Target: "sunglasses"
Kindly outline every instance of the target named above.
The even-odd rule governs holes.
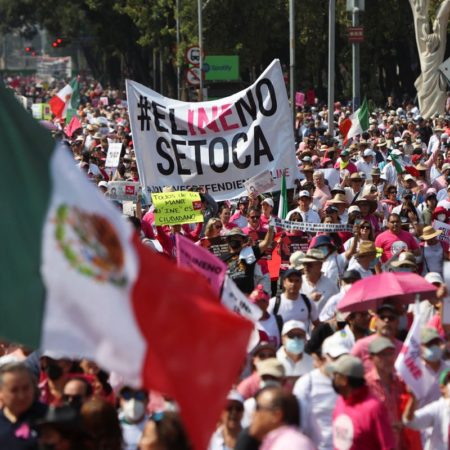
[[[121,393],[121,397],[125,400],[129,400],[134,399],[140,401],[145,401],[147,396],[145,392],[141,391],[137,391],[135,392],[130,390],[126,390]]]
[[[380,320],[381,320],[385,322],[393,322],[397,320],[397,316],[389,315],[381,315],[379,316]]]
[[[364,229],[370,229],[371,228],[370,225],[363,225],[359,228]]]
[[[226,411],[229,412],[237,412],[239,413],[244,411],[244,409],[243,405],[241,405],[229,404],[228,406],[227,404]]]

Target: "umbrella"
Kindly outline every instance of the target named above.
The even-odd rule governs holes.
[[[406,304],[415,302],[417,295],[419,299],[433,299],[436,295],[436,287],[427,281],[422,277],[414,273],[396,272],[385,272],[360,280],[354,283],[337,306],[338,310],[343,312],[366,311],[370,309],[375,310],[387,300],[392,303],[399,303]]]

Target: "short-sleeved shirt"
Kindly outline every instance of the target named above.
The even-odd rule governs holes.
[[[252,264],[248,264],[243,260],[239,260],[239,254],[230,254],[224,255],[221,259],[228,265],[227,272],[228,276],[232,279],[240,290],[245,294],[249,294],[253,291],[255,283],[254,282],[254,276],[256,261],[261,258],[262,254],[258,245],[252,246],[252,249],[256,259]]]
[[[281,316],[284,322],[291,320],[298,320],[303,322],[307,325],[311,322],[313,322],[318,319],[318,312],[316,304],[312,301],[310,301],[311,307],[310,313],[302,295],[299,293],[296,300],[287,299],[285,295],[281,293],[280,305],[277,314]],[[273,313],[276,301],[276,297],[274,297],[269,300],[268,312]]]
[[[388,229],[377,236],[375,240],[375,246],[383,249],[383,253],[381,257],[381,260],[383,263],[389,260],[393,255],[392,248],[395,248],[395,244],[400,241],[405,243],[407,246],[409,251],[414,251],[419,249],[419,245],[412,234],[404,230],[400,230],[398,234],[395,234]]]
[[[37,402],[14,423],[9,420],[4,414],[3,410],[0,411],[0,449],[11,450],[36,450],[38,447],[37,433],[33,428],[33,422],[45,416],[47,410],[47,406]]]

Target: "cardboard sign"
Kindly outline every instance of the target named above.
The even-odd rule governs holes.
[[[215,293],[219,296],[227,269],[227,265],[222,261],[207,250],[198,245],[195,245],[193,242],[179,234],[176,234],[177,260],[177,264],[180,266],[187,266],[202,274],[207,279]]]
[[[205,249],[206,248],[217,257],[220,258],[230,253],[229,248],[226,236],[217,236],[219,237],[209,238],[207,240],[207,244],[204,245]]]
[[[138,194],[142,192],[142,189],[139,183],[135,182],[123,181],[112,181],[108,183],[108,189],[107,193],[108,197],[112,200],[125,201],[131,201],[136,202],[137,200]]]
[[[298,107],[304,107],[305,101],[305,94],[302,92],[296,92],[295,95],[295,105]]]
[[[105,167],[108,168],[112,169],[116,169],[118,165],[120,160],[120,156],[122,148],[122,144],[120,143],[113,143],[108,145],[108,151],[105,163]]]
[[[157,226],[162,225],[171,225],[193,223],[203,222],[204,220],[201,208],[200,194],[198,192],[182,191],[170,192],[158,194],[154,193],[151,195],[153,203],[155,207],[155,223]]]
[[[248,193],[250,194],[252,193],[256,195],[271,191],[274,187],[275,183],[271,174],[268,169],[260,174],[256,175],[245,182],[244,185]]]
[[[424,370],[422,359],[420,357],[421,353],[420,344],[421,325],[420,316],[418,312],[418,307],[416,304],[416,310],[413,323],[404,342],[400,353],[397,358],[395,365],[398,374],[409,387],[412,391],[418,400],[422,399],[436,380],[430,379],[428,372]]]
[[[108,97],[104,96],[102,97],[100,97],[99,102],[100,105],[105,106],[109,106],[109,101]]]
[[[230,310],[254,322],[258,321],[262,315],[261,309],[257,306],[249,301],[248,299],[240,290],[232,280],[226,275],[221,300],[222,304]]]
[[[437,230],[442,230],[442,233],[438,236],[438,240],[440,240],[446,242],[450,244],[450,225],[447,224],[443,222],[436,220],[433,223],[433,228]]]
[[[286,173],[286,188],[293,188],[297,166],[292,119],[280,62],[275,59],[254,84],[246,89],[223,99],[204,102],[187,103],[167,98],[148,88],[130,80],[126,82],[130,121],[137,161],[142,182],[148,192],[161,192],[164,186],[171,185],[177,190],[184,190],[193,186],[205,186],[212,197],[217,201],[229,200],[241,196],[245,191],[244,182],[266,170],[270,171],[278,188],[283,172]]]
[[[281,259],[281,264],[289,264],[289,259],[291,255],[297,251],[307,252],[310,238],[306,235],[295,235],[286,233],[282,233],[279,240],[279,252]]]

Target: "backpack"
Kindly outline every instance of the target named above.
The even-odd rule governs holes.
[[[279,288],[277,291],[275,303],[273,311],[277,324],[279,331],[281,336],[283,324],[283,320],[282,316],[278,314],[281,302],[281,291]],[[308,319],[310,319],[311,313],[311,302],[309,298],[304,294],[300,294],[307,308],[308,312]]]

